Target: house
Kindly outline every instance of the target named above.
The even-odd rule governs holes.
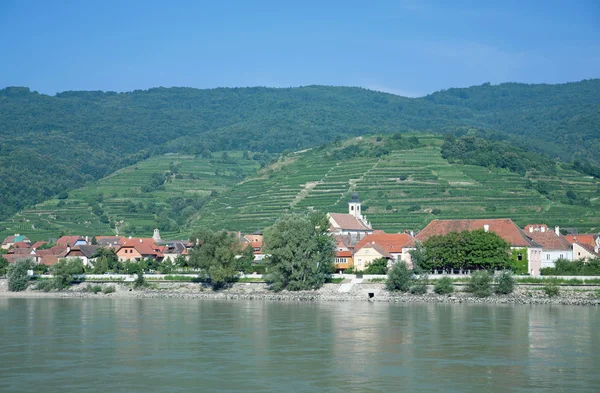
[[[565,237],[568,242],[572,245],[573,256],[573,260],[585,259],[589,259],[600,258],[600,234],[577,234],[575,235],[566,235]]]
[[[49,243],[45,241],[40,241],[36,242],[30,247],[37,250],[38,248],[47,244]]]
[[[121,246],[124,242],[125,241],[125,237],[119,236],[96,236],[96,242],[99,246],[107,248],[117,248]]]
[[[56,245],[65,246],[63,247],[71,246],[69,247],[85,245],[89,244],[87,238],[84,238],[80,236],[63,236],[56,240]]]
[[[368,265],[375,260],[380,258],[384,258],[388,260],[388,266],[393,263],[394,259],[390,252],[383,247],[376,243],[370,242],[364,244],[359,248],[355,248],[354,255],[354,267],[355,271],[359,272],[365,270]]]
[[[542,254],[542,246],[536,242],[530,237],[510,219],[472,219],[438,220],[437,219],[432,221],[407,244],[407,248],[414,248],[416,242],[424,243],[430,236],[443,236],[453,232],[472,231],[482,229],[487,232],[493,232],[508,243],[513,250],[523,250],[523,255],[519,253],[517,257],[519,259],[526,257],[528,262],[528,271],[531,275],[536,276],[540,274]]]
[[[336,254],[334,260],[334,265],[337,273],[342,273],[346,270],[354,267],[353,254],[353,247],[349,243],[349,236],[337,235],[333,237],[335,237],[336,243]]]
[[[35,250],[36,258],[36,262],[39,264],[43,264],[49,266],[56,264],[59,260],[65,253],[67,249],[66,247],[57,245],[52,247],[48,249],[40,250]]]
[[[555,260],[562,259],[573,260],[573,252],[571,243],[564,237],[560,233],[560,227],[555,227],[554,231],[549,229],[547,225],[543,224],[528,224],[524,229],[528,237],[538,244],[542,246],[542,255],[541,266],[542,268],[555,266]]]
[[[241,240],[242,242],[242,248],[246,250],[246,247],[252,247],[254,256],[254,261],[260,261],[264,259],[263,246],[263,242],[264,238],[261,232],[255,232],[254,234],[248,235],[244,235]]]
[[[21,243],[19,242],[27,243],[31,244],[31,242],[26,236],[18,234],[14,234],[16,235],[9,236],[3,240],[1,247],[3,249],[8,249],[14,245],[16,243]]]
[[[81,246],[68,247],[64,253],[59,257],[67,259],[74,259],[78,258],[82,260],[84,266],[88,266],[92,265],[95,260],[94,255],[100,246],[96,245],[79,245]]]
[[[130,238],[125,240],[123,244],[118,249],[116,253],[119,261],[122,262],[137,262],[146,258],[151,258],[157,260],[162,260],[164,256],[162,252],[163,248],[160,246],[156,245],[153,238]]]
[[[410,262],[410,256],[408,253],[408,248],[404,248],[413,238],[410,234],[406,233],[394,234],[388,234],[383,231],[377,230],[366,236],[355,245],[355,249],[359,249],[369,243],[375,243],[390,253],[393,261],[395,262],[399,261]]]
[[[160,247],[162,246],[162,251],[164,260],[168,259],[173,263],[177,257],[182,256],[187,260],[189,259],[188,248],[192,246],[189,241],[183,240],[176,240],[172,241],[162,241],[155,244]]]
[[[373,230],[370,224],[361,212],[361,203],[356,192],[354,193],[351,199],[348,203],[348,214],[336,213],[327,213],[330,225],[329,232],[335,235],[343,235],[348,236],[352,244],[356,243],[367,235],[373,233]]]

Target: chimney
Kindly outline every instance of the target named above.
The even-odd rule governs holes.
[[[68,244],[67,246],[67,252],[68,254],[71,250],[71,248]]]
[[[89,243],[89,239],[87,235],[85,238],[85,242],[88,243]]]
[[[529,228],[529,232],[532,233],[533,231],[533,226],[530,225]]]
[[[544,233],[545,233],[545,231],[546,227],[542,225],[541,228],[541,232]]]
[[[557,236],[558,236],[562,235],[560,234],[560,230],[559,226],[556,226],[555,228],[555,232]]]
[[[489,231],[489,226],[488,224],[484,224],[484,230],[487,234]]]
[[[144,242],[142,241],[144,240],[140,238],[139,241],[140,239],[140,243]]]
[[[130,234],[129,239],[132,239],[132,236]]]

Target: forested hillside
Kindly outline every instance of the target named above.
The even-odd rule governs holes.
[[[590,168],[588,161],[597,164],[600,160],[600,79],[562,85],[528,85],[518,84],[488,85],[443,91],[421,98],[411,99],[358,88],[314,86],[282,89],[264,88],[225,88],[205,90],[186,88],[159,88],[125,93],[103,92],[64,92],[52,97],[14,86],[0,91],[0,218],[109,174],[118,169],[154,155],[168,153],[200,154],[215,151],[239,149],[260,152],[279,152],[317,146],[337,138],[344,139],[352,136],[413,130],[463,134],[478,128],[497,139],[508,138],[566,160],[579,159],[579,168]]]

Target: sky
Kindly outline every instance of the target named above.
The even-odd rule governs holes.
[[[140,1],[0,0],[0,87],[25,86],[44,94],[73,90],[128,91],[163,86],[181,86],[201,88],[258,86],[281,87],[312,85],[358,86],[410,97],[422,96],[443,89],[476,85],[487,82],[560,83],[600,77],[600,0],[544,1],[443,1],[424,0],[318,1],[200,1]]]

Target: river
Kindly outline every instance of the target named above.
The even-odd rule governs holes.
[[[597,307],[404,304],[347,302],[285,302],[152,299],[24,299],[0,298],[0,392],[209,392],[213,391],[276,392],[431,392],[504,392],[537,391],[569,392],[600,391],[600,313]]]

